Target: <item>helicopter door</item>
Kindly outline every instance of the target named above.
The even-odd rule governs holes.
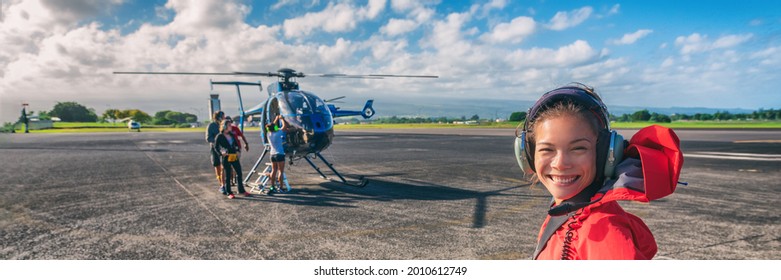
[[[261,137],[264,144],[268,144],[268,139],[266,133],[267,133],[266,129],[266,125],[272,122],[278,113],[279,115],[279,110],[278,101],[276,97],[270,97],[266,102],[264,111],[261,115],[260,129],[261,131]]]

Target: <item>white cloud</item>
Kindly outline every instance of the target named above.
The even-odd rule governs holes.
[[[517,50],[513,52],[508,56],[508,60],[517,67],[568,67],[577,65],[592,61],[599,57],[599,53],[592,48],[586,41],[578,40],[570,44],[557,49],[541,48],[534,48],[527,50]]]
[[[608,16],[618,14],[620,11],[620,4],[615,4],[615,5],[611,7],[611,8],[607,14]]]
[[[323,11],[308,13],[300,17],[285,20],[283,24],[284,33],[286,38],[294,38],[307,36],[316,30],[322,30],[330,33],[345,32],[355,29],[359,22],[376,18],[384,9],[386,4],[386,0],[370,0],[367,6],[358,8],[354,7],[350,4],[346,3],[340,3],[336,4],[330,3]]]
[[[413,20],[405,19],[399,19],[391,18],[386,25],[380,28],[380,32],[387,35],[392,36],[396,36],[410,32],[416,29],[419,25],[419,23]]]
[[[570,75],[572,80],[577,81],[581,81],[591,85],[614,85],[621,82],[631,72],[625,59],[619,58],[611,59],[572,68]]]
[[[61,34],[76,26],[79,21],[107,13],[113,6],[121,3],[121,1],[94,1],[90,0],[72,1],[45,1],[31,0],[29,1],[14,1],[2,3],[2,21],[0,21],[0,66],[0,77],[4,76],[11,69],[10,65],[23,57],[34,57],[41,49],[42,42],[47,38],[55,34]],[[17,65],[28,63],[17,63]]]
[[[637,31],[636,32],[624,34],[621,39],[613,40],[610,42],[617,45],[628,45],[633,44],[638,40],[652,33],[654,31],[647,29],[641,29]]]
[[[491,0],[491,1],[479,7],[479,8],[481,12],[480,16],[483,17],[487,16],[492,10],[499,10],[503,9],[507,6],[508,2],[508,0]]]
[[[357,23],[356,11],[350,5],[341,3],[335,5],[329,4],[327,8],[320,12],[308,13],[301,17],[285,20],[283,24],[284,33],[287,38],[300,37],[308,35],[315,30],[321,29],[327,32],[339,32],[350,31],[356,27]]]
[[[202,32],[206,29],[217,29],[222,30],[243,25],[245,17],[251,10],[248,6],[233,2],[220,1],[186,0],[169,0],[164,7],[175,11],[176,15],[170,25],[177,30],[198,33]]]
[[[750,54],[750,58],[755,59],[753,60],[758,60],[760,65],[774,66],[777,68],[781,68],[781,46],[777,47],[769,47],[759,51]]]
[[[714,50],[734,47],[747,41],[753,37],[753,34],[727,35],[723,36],[712,42],[708,40],[707,35],[701,35],[698,33],[694,33],[688,36],[680,36],[676,38],[675,45],[679,47],[681,55],[687,55]]]
[[[108,14],[114,6],[124,3],[124,0],[112,0],[108,1],[102,0],[71,0],[67,1],[55,0],[40,0],[43,6],[44,6],[51,10],[55,20],[63,23],[72,24],[76,23],[80,20],[90,17],[102,14]]]
[[[408,45],[407,40],[402,38],[390,40],[386,39],[381,36],[372,36],[370,39],[356,44],[356,50],[367,49],[371,50],[372,57],[374,60],[386,62],[395,57],[409,55],[409,54],[405,52]]]
[[[301,1],[299,0],[280,0],[276,3],[274,4],[269,8],[273,11],[275,11],[283,7],[297,4]],[[309,4],[305,4],[304,7],[308,9],[313,7],[319,4],[319,0],[311,0]]]
[[[450,13],[444,21],[437,21],[434,23],[433,30],[430,36],[426,41],[426,45],[432,46],[442,52],[447,52],[454,55],[460,55],[467,51],[470,46],[469,43],[463,40],[464,36],[462,29],[466,22],[470,21],[471,17],[468,13]]]
[[[712,48],[717,49],[734,47],[747,41],[753,37],[753,34],[742,34],[740,35],[731,35],[723,36],[716,40],[713,44]]]
[[[402,13],[416,8],[422,6],[422,5],[419,1],[413,0],[391,0],[391,7],[395,12]]]
[[[380,28],[380,33],[390,36],[397,36],[408,33],[417,29],[420,25],[429,21],[434,16],[435,12],[433,9],[427,8],[420,2],[416,1],[404,1],[392,0],[391,3],[392,10],[398,13],[402,13],[406,15],[406,19],[393,18],[388,21],[388,23]]]
[[[578,25],[582,23],[590,17],[593,11],[592,7],[587,6],[582,8],[568,12],[557,12],[551,20],[548,26],[549,29],[558,31],[570,28]]]
[[[671,66],[674,65],[674,59],[670,57],[669,57],[665,59],[661,65],[662,68],[666,68]]]
[[[277,10],[281,8],[282,7],[290,5],[298,2],[298,0],[280,0],[276,3],[274,4],[269,8],[272,10]]]
[[[503,42],[519,43],[526,37],[534,33],[536,24],[533,18],[521,16],[514,19],[508,23],[501,23],[495,26],[491,32],[480,37],[484,41],[492,43],[505,43]]]
[[[482,7],[485,7],[487,9],[502,9],[507,5],[508,1],[506,0],[493,0],[488,3],[487,3]]]
[[[336,43],[332,46],[319,46],[317,52],[319,59],[323,61],[326,64],[334,65],[340,62],[347,61],[349,57],[353,51],[351,42],[342,38],[338,38]]]
[[[369,0],[368,6],[365,7],[361,12],[363,16],[369,19],[373,19],[377,17],[385,8],[386,4],[386,0]]]

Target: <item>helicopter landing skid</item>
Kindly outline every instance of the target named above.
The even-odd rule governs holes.
[[[334,165],[330,163],[318,152],[314,153],[318,159],[319,158],[341,181],[334,180],[327,177],[307,156],[303,158],[309,163],[311,167],[317,171],[322,178],[331,180],[332,181],[342,183],[350,186],[362,188],[366,186],[368,182],[363,176],[359,177],[360,182],[356,184],[347,181],[333,166]]]

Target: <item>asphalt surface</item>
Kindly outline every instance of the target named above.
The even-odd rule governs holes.
[[[0,259],[256,259],[529,259],[550,198],[542,186],[530,187],[522,177],[512,154],[513,131],[505,129],[395,130],[337,131],[334,143],[323,155],[353,181],[359,174],[370,180],[366,188],[356,188],[322,179],[302,160],[286,169],[293,189],[292,193],[228,199],[217,192],[217,184],[208,157],[208,147],[199,133],[0,134]],[[621,203],[626,210],[642,218],[655,235],[659,248],[655,259],[781,259],[781,195],[781,130],[738,131],[680,130],[679,134],[686,157],[680,184],[674,195],[649,203]],[[250,139],[251,151],[242,158],[245,174],[260,154],[260,140],[253,135]],[[628,138],[634,131],[620,131]]]

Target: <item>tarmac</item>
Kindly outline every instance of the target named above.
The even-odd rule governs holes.
[[[229,199],[219,193],[203,133],[156,133],[144,132],[77,134],[0,134],[0,259],[148,260],[152,259],[409,260],[530,259],[550,196],[542,185],[531,187],[522,175],[513,156],[513,129],[430,129],[376,130],[337,130],[333,144],[322,155],[352,181],[362,176],[370,181],[366,187],[358,188],[322,179],[304,160],[286,168],[293,191],[289,193]],[[656,259],[711,260],[732,259],[781,260],[781,183],[781,130],[677,130],[685,156],[681,182],[673,195],[648,203],[623,202],[624,209],[642,218],[654,234],[659,248]],[[250,150],[241,160],[245,175],[262,151],[259,137],[249,132]],[[627,139],[635,132],[621,130]]]

